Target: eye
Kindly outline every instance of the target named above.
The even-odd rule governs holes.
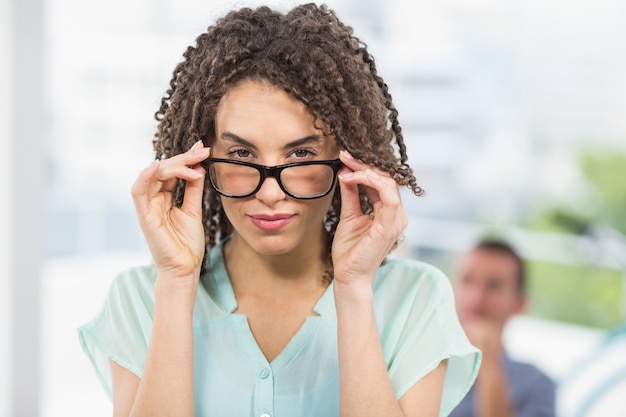
[[[252,157],[252,153],[248,150],[243,148],[239,148],[241,149],[236,149],[231,151],[226,154],[230,156],[237,158],[241,158],[243,159]]]
[[[309,149],[297,149],[292,152],[292,156],[298,159],[303,159],[308,157],[312,157],[317,156],[315,152]]]

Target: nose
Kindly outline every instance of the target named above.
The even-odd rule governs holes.
[[[268,205],[272,205],[281,200],[285,199],[287,195],[283,191],[274,177],[266,177],[262,184],[260,188],[255,195],[256,198],[261,201]]]

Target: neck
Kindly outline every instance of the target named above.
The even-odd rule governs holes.
[[[307,245],[301,245],[288,253],[277,255],[263,255],[256,252],[242,239],[235,233],[224,247],[225,262],[231,281],[236,292],[247,291],[264,292],[268,291],[281,293],[286,292],[298,291],[328,286],[323,278],[326,271],[330,266],[328,262],[327,236],[325,232],[314,239]]]

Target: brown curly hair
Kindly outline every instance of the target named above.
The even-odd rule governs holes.
[[[167,91],[155,116],[159,123],[153,142],[157,160],[185,152],[200,138],[207,147],[214,143],[216,108],[227,91],[245,80],[263,81],[283,90],[305,104],[320,129],[356,158],[389,173],[399,185],[409,187],[415,195],[421,195],[423,191],[417,184],[412,170],[407,163],[407,156],[397,112],[386,84],[377,72],[374,60],[364,43],[354,36],[352,28],[342,23],[333,11],[322,5],[304,4],[284,14],[266,7],[246,8],[228,13],[197,38],[195,46],[190,46],[183,55],[184,60],[176,66]],[[206,183],[203,200],[206,247],[210,248],[231,234],[232,227],[222,208],[219,195]],[[330,249],[340,213],[340,197],[337,189],[325,220]],[[174,204],[181,206],[185,183],[181,180],[174,191]],[[372,204],[361,189],[361,203],[364,213],[373,213]]]

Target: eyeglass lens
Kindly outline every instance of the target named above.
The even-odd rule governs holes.
[[[296,197],[311,198],[323,195],[333,186],[334,171],[331,166],[320,164],[285,167],[280,174],[280,182],[288,193]],[[216,162],[210,165],[209,174],[215,188],[220,192],[234,197],[249,195],[255,191],[261,182],[261,173],[254,167],[224,162]]]

